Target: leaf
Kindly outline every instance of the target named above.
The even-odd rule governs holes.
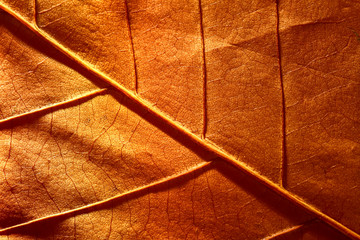
[[[359,176],[359,74],[360,46],[349,29],[359,29],[359,2],[323,1],[307,3],[303,1],[155,1],[30,1],[1,0],[0,26],[1,86],[0,182],[0,239],[107,239],[197,239],[360,239]]]

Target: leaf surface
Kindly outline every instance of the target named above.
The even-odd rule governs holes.
[[[0,151],[1,155],[0,212],[1,237],[13,239],[75,239],[168,239],[334,239],[359,238],[360,227],[359,190],[359,99],[358,67],[360,46],[352,30],[360,29],[357,2],[336,1],[312,6],[301,1],[233,1],[229,2],[201,1],[148,2],[144,1],[15,1],[2,0],[0,4],[1,60]]]

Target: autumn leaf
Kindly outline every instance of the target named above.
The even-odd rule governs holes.
[[[360,175],[360,91],[359,78],[360,46],[350,29],[360,29],[360,1],[298,1],[294,0],[220,1],[120,1],[0,0],[0,88],[0,169],[0,239],[292,239],[360,239],[359,179]]]

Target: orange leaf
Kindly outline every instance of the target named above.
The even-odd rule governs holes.
[[[0,74],[1,78],[0,123],[0,239],[49,239],[280,239],[360,239],[359,179],[360,175],[359,126],[360,108],[359,68],[360,46],[353,32],[360,28],[360,2],[320,1],[315,2],[258,0],[254,1],[120,1],[0,0]]]

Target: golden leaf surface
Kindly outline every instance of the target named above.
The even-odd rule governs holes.
[[[0,229],[0,239],[348,239],[360,239],[359,181],[360,177],[360,96],[359,79],[360,45],[354,32],[360,32],[360,3],[356,1],[299,1],[295,0],[217,1],[129,1],[0,0],[0,88]]]

